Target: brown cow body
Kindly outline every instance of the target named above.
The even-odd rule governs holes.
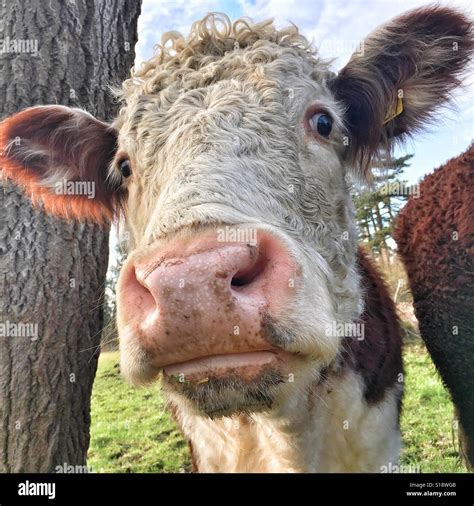
[[[454,403],[458,410],[462,430],[467,438],[462,440],[467,460],[473,465],[474,459],[474,215],[474,144],[466,152],[442,166],[424,178],[420,185],[420,198],[411,198],[398,216],[395,236],[400,254],[405,265],[414,299],[415,314],[419,322],[420,333],[444,382],[451,394]]]

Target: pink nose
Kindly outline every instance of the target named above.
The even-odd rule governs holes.
[[[241,243],[223,243],[208,235],[185,241],[177,241],[166,245],[136,262],[127,264],[122,273],[119,289],[119,302],[122,317],[137,336],[140,344],[148,353],[156,367],[162,367],[203,357],[274,349],[265,332],[265,314],[271,314],[287,301],[294,285],[291,281],[295,276],[294,264],[287,251],[277,239],[267,233],[260,233],[256,245]]]

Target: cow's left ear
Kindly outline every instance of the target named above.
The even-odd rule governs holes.
[[[329,85],[346,110],[345,120],[349,136],[348,159],[366,170],[373,155],[381,148],[388,149],[392,140],[401,140],[407,135],[413,134],[434,117],[436,108],[448,101],[454,88],[460,84],[461,76],[472,56],[473,46],[472,22],[459,11],[443,7],[425,7],[407,13],[387,23],[368,36],[360,48]]]
[[[0,168],[5,175],[23,187],[32,198],[33,202],[42,201],[46,211],[62,217],[103,223],[110,220],[121,196],[119,187],[107,177],[109,165],[116,152],[117,136],[116,131],[109,125],[98,120],[83,110],[54,105],[32,107],[10,117],[0,123]]]

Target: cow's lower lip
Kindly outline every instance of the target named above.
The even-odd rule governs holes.
[[[169,377],[177,377],[180,382],[204,382],[211,378],[228,377],[226,376],[237,375],[240,379],[249,380],[257,376],[266,368],[281,369],[285,361],[285,356],[290,354],[289,353],[277,351],[256,351],[250,352],[209,356],[195,359],[181,363],[170,365],[163,368],[165,375]]]

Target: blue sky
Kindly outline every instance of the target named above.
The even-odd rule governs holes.
[[[293,21],[300,29],[319,49],[321,56],[334,59],[334,70],[340,69],[347,61],[358,42],[377,26],[402,12],[430,2],[415,0],[254,0],[143,0],[142,11],[138,25],[139,38],[136,47],[136,66],[153,54],[153,47],[160,39],[163,32],[176,30],[186,34],[193,22],[211,11],[224,12],[232,18],[248,16],[256,20],[274,18],[277,25],[284,26]],[[474,81],[472,74],[466,87],[455,94],[457,109],[440,111],[436,121],[421,135],[401,149],[397,154],[410,153],[415,154],[407,176],[410,183],[416,182],[424,175],[466,149],[474,138]],[[460,8],[472,16],[473,12],[470,0],[446,0],[438,3]]]

